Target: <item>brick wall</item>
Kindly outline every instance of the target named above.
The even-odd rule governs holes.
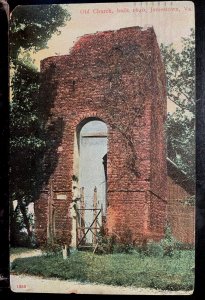
[[[127,227],[131,230],[134,240],[139,241],[147,237],[162,237],[164,223],[166,203],[166,167],[165,144],[163,132],[165,118],[166,102],[164,69],[161,61],[160,54],[153,28],[143,30],[139,27],[132,27],[113,31],[101,32],[91,35],[83,36],[76,42],[69,55],[50,57],[41,61],[41,72],[42,76],[41,93],[45,106],[53,100],[49,121],[62,120],[61,132],[54,130],[51,134],[51,141],[62,135],[57,149],[50,154],[57,163],[52,173],[53,188],[56,192],[67,195],[65,200],[54,200],[57,211],[55,224],[56,234],[64,232],[64,239],[66,243],[70,243],[73,223],[70,210],[72,203],[72,175],[78,176],[78,169],[73,167],[76,155],[74,151],[74,143],[77,129],[80,129],[82,124],[92,119],[100,119],[108,125],[108,156],[107,209],[106,226],[109,233],[123,234],[123,228]],[[37,237],[40,243],[47,224],[46,195],[45,192],[36,204],[36,227]],[[50,182],[49,180],[45,189],[49,189]],[[156,219],[157,227],[151,221]]]
[[[169,176],[168,179],[168,196],[167,215],[168,221],[171,227],[173,236],[179,241],[190,244],[194,244],[195,240],[195,207],[192,205],[187,205],[185,200],[189,198],[194,193],[187,190],[188,186],[184,186]]]

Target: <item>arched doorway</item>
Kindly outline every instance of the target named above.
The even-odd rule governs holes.
[[[95,234],[97,230],[96,227],[102,225],[102,216],[106,216],[106,196],[107,174],[107,144],[108,132],[107,125],[103,121],[96,119],[89,119],[84,121],[78,129],[77,137],[78,141],[78,174],[79,180],[78,184],[81,191],[81,207],[79,211],[83,220],[83,225],[81,220],[78,226],[80,228],[85,227],[84,231],[81,230],[80,234],[82,238],[83,233],[87,232],[84,238],[84,244],[95,244],[96,239]],[[95,222],[94,220],[100,211],[100,216]],[[88,230],[90,226],[92,226],[91,230]]]

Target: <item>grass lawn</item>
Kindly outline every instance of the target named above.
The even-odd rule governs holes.
[[[159,289],[176,290],[192,290],[194,285],[194,273],[193,269],[194,265],[194,251],[190,250],[177,250],[173,257],[155,257],[143,255],[137,252],[134,252],[130,254],[115,254],[99,255],[81,251],[73,252],[65,261],[61,255],[42,256],[16,259],[12,264],[11,272],[38,275],[45,277],[55,277],[66,280],[77,280],[83,282],[103,283],[106,284],[124,286],[147,287]]]

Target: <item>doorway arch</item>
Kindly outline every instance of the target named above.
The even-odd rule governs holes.
[[[107,125],[103,121],[99,120],[90,120],[83,125],[80,131],[78,144],[79,146],[79,184],[80,188],[84,188],[85,208],[93,208],[93,197],[94,189],[98,190],[97,191],[97,202],[98,206],[103,208],[103,213],[105,216],[106,210],[106,182],[107,172],[106,168],[105,159],[107,152]]]
[[[94,209],[100,209],[105,221],[107,206],[107,161],[108,139],[108,128],[105,122],[97,118],[89,118],[82,121],[76,128],[76,138],[74,154],[74,169],[78,183],[78,191],[80,191],[80,202],[77,207],[85,209],[83,216],[85,229],[91,225],[93,221]],[[92,229],[86,236],[86,243],[93,243]],[[102,217],[98,223],[102,223]]]

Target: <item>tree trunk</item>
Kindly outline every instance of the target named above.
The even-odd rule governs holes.
[[[25,204],[23,204],[22,200],[18,200],[19,207],[22,214],[23,219],[28,235],[29,239],[32,240],[33,234],[30,228],[30,223],[29,218],[28,218],[26,209]]]
[[[10,232],[9,236],[10,246],[12,246],[14,247],[18,245],[18,238],[19,230],[17,222],[16,210],[15,212],[13,208],[13,203],[11,200],[10,202],[9,216],[10,226],[9,224],[10,228]]]

